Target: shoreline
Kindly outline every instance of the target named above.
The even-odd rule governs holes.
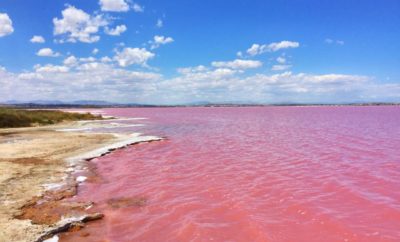
[[[26,128],[17,128],[0,130],[0,172],[0,240],[4,239],[10,242],[35,241],[43,241],[52,238],[48,241],[58,241],[58,237],[54,235],[72,228],[83,227],[85,222],[103,218],[101,214],[96,213],[90,214],[85,211],[93,205],[90,201],[83,204],[78,204],[64,201],[65,198],[73,197],[77,192],[79,184],[86,181],[87,176],[76,176],[81,172],[88,169],[90,160],[110,153],[115,150],[139,143],[157,141],[164,139],[156,136],[142,136],[138,133],[130,134],[108,133],[84,133],[73,130],[92,125],[97,128],[101,125],[107,127],[108,123],[93,121],[85,121],[81,122],[71,122],[57,125]],[[118,119],[113,119],[113,122],[118,122]]]

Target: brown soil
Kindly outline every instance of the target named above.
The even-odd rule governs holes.
[[[0,159],[0,162],[5,161],[11,162],[16,164],[29,165],[41,165],[46,163],[49,162],[48,160],[31,157],[27,157],[29,158],[23,158],[11,159],[5,160],[7,159]]]
[[[47,231],[54,229],[54,224],[67,214],[70,216],[79,215],[85,211],[85,204],[66,204],[62,199],[76,194],[76,184],[69,182],[67,186],[55,192],[45,192],[44,184],[64,183],[69,175],[66,171],[70,164],[64,161],[66,158],[90,151],[114,142],[116,138],[109,134],[70,133],[54,131],[58,128],[74,127],[74,123],[46,127],[7,129],[0,130],[0,241],[15,242],[35,241]]]
[[[73,184],[68,184],[63,188],[56,191],[49,191],[45,192],[43,196],[34,197],[32,200],[22,207],[19,215],[15,216],[15,218],[20,219],[27,219],[31,220],[33,224],[50,225],[54,224],[61,220],[62,217],[68,215],[77,216],[85,214],[85,209],[92,204],[74,204],[63,202],[63,198],[69,198],[75,195],[77,191],[77,183]]]
[[[61,132],[56,129],[72,129],[86,127],[100,127],[108,124],[87,122],[79,123],[75,122],[43,127],[0,129],[0,242],[37,242],[49,238],[55,234],[67,231],[77,231],[82,238],[89,236],[88,231],[80,231],[86,222],[101,219],[104,215],[92,212],[93,208],[87,209],[92,203],[78,203],[66,202],[65,198],[69,198],[75,195],[77,191],[77,184],[74,176],[69,172],[82,168],[87,168],[84,172],[88,182],[102,182],[101,177],[97,176],[95,166],[89,162],[79,160],[83,158],[66,161],[70,158],[83,157],[79,155],[122,141],[131,140],[132,136],[128,135],[119,135],[76,132]],[[132,206],[142,206],[146,205],[146,198],[120,198],[109,201],[109,205],[114,209]],[[148,137],[149,140],[158,140],[158,138]]]

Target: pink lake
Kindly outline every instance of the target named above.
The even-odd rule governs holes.
[[[129,131],[166,137],[164,141],[140,144],[116,151],[106,156],[92,160],[100,179],[96,182],[89,182],[80,186],[76,200],[96,202],[94,210],[106,214],[103,220],[91,223],[83,231],[89,236],[83,237],[81,232],[61,236],[61,241],[177,241],[275,241],[280,242],[311,241],[400,241],[400,107],[393,106],[377,107],[271,107],[197,108],[149,108],[105,109],[106,114],[121,117],[144,117],[148,119],[124,121],[128,123],[142,123],[146,126],[125,128],[119,131]],[[110,198],[144,198],[144,206],[132,206],[113,208],[107,203]]]

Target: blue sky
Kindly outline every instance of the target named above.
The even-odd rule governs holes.
[[[0,101],[15,100],[60,100],[69,101],[87,99],[126,103],[133,102],[163,104],[173,104],[202,101],[219,102],[256,102],[261,103],[306,102],[337,103],[358,101],[400,101],[400,2],[396,0],[374,1],[370,0],[358,1],[341,0],[333,1],[318,0],[234,1],[163,1],[159,0],[143,1],[111,0],[60,1],[48,0],[3,0],[0,5]]]

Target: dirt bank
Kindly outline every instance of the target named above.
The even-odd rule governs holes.
[[[63,202],[63,198],[72,196],[76,193],[77,181],[71,174],[77,167],[84,166],[83,160],[103,154],[110,150],[125,146],[131,143],[153,140],[157,137],[147,137],[139,138],[139,136],[73,132],[62,132],[56,130],[80,128],[82,124],[77,122],[45,127],[10,129],[0,129],[0,241],[14,242],[19,241],[37,241],[46,234],[52,234],[64,226],[79,226],[81,221],[86,221],[101,218],[100,214],[85,214],[85,209],[90,205],[90,201],[86,204],[67,204]]]

